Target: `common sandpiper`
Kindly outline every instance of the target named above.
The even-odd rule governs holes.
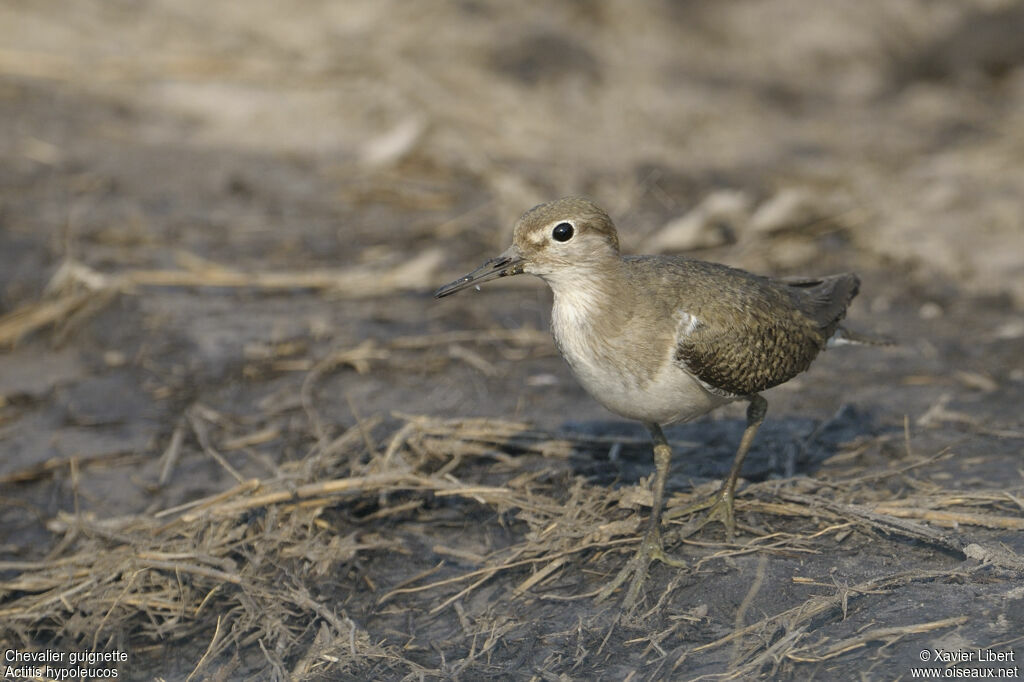
[[[868,340],[839,326],[859,286],[858,276],[848,273],[814,278],[774,279],[719,264],[679,256],[621,255],[615,226],[607,213],[587,198],[571,196],[539,205],[522,215],[515,225],[512,246],[474,271],[437,290],[438,299],[495,278],[528,273],[546,280],[554,295],[551,322],[554,341],[576,378],[597,401],[613,412],[644,423],[652,436],[656,471],[653,483],[653,504],[646,533],[633,559],[597,595],[602,601],[633,576],[623,606],[633,607],[653,559],[675,566],[686,565],[664,553],[660,530],[664,493],[672,453],[661,426],[689,421],[733,401],[747,401],[746,424],[729,474],[715,495],[686,509],[682,513],[709,510],[700,525],[718,519],[731,537],[735,528],[733,500],[743,461],[766,414],[767,402],[759,393],[785,382],[807,369],[818,353],[831,344]]]

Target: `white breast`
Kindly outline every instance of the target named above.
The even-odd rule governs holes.
[[[694,419],[729,401],[728,397],[713,394],[675,362],[675,345],[667,344],[661,357],[645,358],[631,358],[631,351],[635,353],[635,344],[630,342],[630,336],[640,332],[634,327],[612,333],[594,328],[595,312],[601,302],[601,292],[578,281],[575,287],[553,287],[555,294],[552,312],[552,331],[560,351],[578,380],[593,397],[611,411],[636,420],[666,424]],[[679,321],[683,329],[697,327],[696,318],[686,316]],[[646,371],[637,367],[640,362],[649,364]]]

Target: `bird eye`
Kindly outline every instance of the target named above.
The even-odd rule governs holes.
[[[562,222],[555,226],[552,232],[553,239],[559,242],[565,242],[572,238],[574,231],[573,226],[567,222]]]

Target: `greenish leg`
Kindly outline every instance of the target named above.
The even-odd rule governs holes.
[[[653,490],[653,503],[647,531],[635,555],[611,582],[601,589],[597,597],[598,602],[605,600],[632,576],[632,580],[622,605],[627,611],[634,606],[647,575],[650,562],[656,559],[672,567],[685,568],[687,562],[669,557],[664,551],[661,536],[660,527],[664,502],[664,490],[668,475],[671,458],[671,449],[660,426],[651,422],[647,426],[651,433],[654,444],[654,457],[656,468]]]
[[[682,517],[705,509],[709,510],[705,516],[693,530],[695,532],[714,520],[724,524],[728,538],[732,538],[735,533],[735,518],[733,506],[735,490],[743,463],[758,430],[765,418],[768,402],[758,394],[751,397],[747,413],[747,424],[728,476],[717,493],[711,497],[679,510],[673,510],[671,518]]]

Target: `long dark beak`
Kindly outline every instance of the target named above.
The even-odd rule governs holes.
[[[434,294],[434,298],[441,298],[455,293],[461,290],[493,279],[520,274],[524,271],[525,262],[516,246],[512,246],[498,257],[490,259],[480,267],[466,275],[438,289]]]

